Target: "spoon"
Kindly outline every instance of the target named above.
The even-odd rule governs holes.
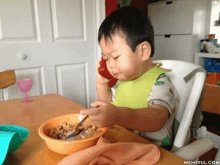
[[[80,132],[79,133],[79,128],[82,124],[89,116],[90,115],[86,115],[81,122],[77,124],[74,131],[69,133],[66,138],[67,140],[71,140],[74,139],[75,135],[76,137]]]

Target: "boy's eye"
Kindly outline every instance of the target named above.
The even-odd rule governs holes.
[[[113,59],[116,59],[120,56],[118,56]]]

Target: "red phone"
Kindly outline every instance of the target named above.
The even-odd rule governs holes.
[[[99,74],[108,79],[110,79],[109,84],[108,82],[109,87],[113,87],[116,83],[118,80],[113,77],[109,72],[107,68],[107,67],[106,63],[104,59],[103,58],[100,62],[100,67],[98,69]]]

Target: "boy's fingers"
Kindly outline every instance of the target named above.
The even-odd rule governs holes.
[[[100,63],[99,62],[96,66],[97,70],[100,66]]]
[[[90,109],[84,110],[82,110],[79,112],[83,115],[97,115],[98,114],[98,110],[94,108]]]
[[[97,62],[98,65],[100,65],[101,60],[100,58]]]
[[[95,116],[91,116],[89,117],[92,122],[94,122],[94,123],[99,121],[99,118]]]
[[[97,61],[100,62],[101,62],[102,58],[102,57]]]
[[[101,128],[102,126],[103,125],[96,124],[97,127]]]
[[[105,102],[103,101],[98,101],[91,103],[91,106],[94,107],[99,107],[105,104]]]

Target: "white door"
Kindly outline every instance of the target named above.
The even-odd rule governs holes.
[[[51,82],[51,92],[54,92],[67,98],[84,106],[88,106],[91,102],[96,100],[96,89],[95,82],[96,78],[95,71],[97,47],[96,26],[96,1],[94,0],[44,0],[44,7],[50,9],[45,12],[45,21],[46,28],[47,42],[48,46],[47,49],[49,56],[50,74]]]
[[[0,62],[0,70],[15,69],[17,79],[31,77],[33,79],[33,88],[28,94],[32,96],[42,94],[57,93],[83,106],[89,107],[90,103],[96,100],[95,75],[95,67],[98,55],[97,42],[97,29],[98,25],[97,4],[101,1],[91,0],[45,0],[41,1],[33,0],[1,0],[1,26],[2,38],[0,42],[0,58],[5,60]],[[10,88],[11,98],[20,98],[24,96],[17,88],[17,83]],[[20,60],[16,57],[18,53],[27,54],[26,60]],[[103,3],[98,4],[103,6]]]
[[[47,92],[50,87],[49,71],[47,47],[46,42],[46,38],[43,19],[44,15],[44,7],[41,1],[33,0],[1,0],[0,3],[0,70],[4,70],[15,69],[16,77],[17,80],[24,78],[31,78],[33,81],[33,87],[28,94],[30,96],[38,95],[47,93]],[[19,91],[17,81],[14,85],[9,88],[10,94],[10,99],[21,98],[25,95]],[[2,94],[2,89],[0,92],[0,101],[3,101]],[[22,60],[22,56],[27,58]],[[20,53],[21,57],[18,57]]]

